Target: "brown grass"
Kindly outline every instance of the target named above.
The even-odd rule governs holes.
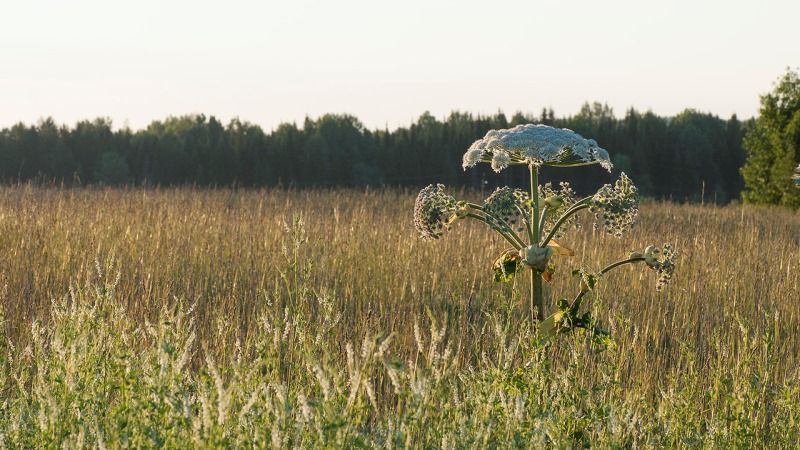
[[[24,343],[33,318],[46,317],[52,299],[63,297],[70,287],[92,278],[112,257],[121,276],[116,296],[136,320],[156,319],[159,305],[179,299],[195,304],[201,345],[220,353],[236,339],[246,339],[256,316],[270,301],[299,308],[316,308],[303,297],[323,294],[333,299],[344,317],[336,330],[341,343],[359,340],[370,331],[394,332],[401,352],[414,349],[413,325],[429,308],[433,316],[449,322],[448,340],[460,344],[464,361],[473,360],[485,351],[485,312],[503,308],[511,288],[493,283],[489,266],[504,245],[478,224],[459,224],[439,242],[427,243],[418,239],[411,223],[414,193],[400,190],[359,191],[337,190],[295,191],[52,189],[23,186],[0,188],[0,280],[8,332],[14,342]],[[627,267],[606,277],[594,308],[627,356],[620,371],[646,395],[655,395],[667,386],[670,375],[683,370],[699,370],[711,364],[735,364],[741,323],[755,336],[770,327],[776,334],[773,351],[782,364],[770,376],[779,379],[800,363],[800,215],[787,210],[734,205],[726,207],[647,203],[641,209],[639,225],[622,241],[593,231],[590,219],[563,240],[580,255],[564,261],[548,293],[573,297],[576,287],[568,269],[579,264],[596,268],[652,243],[674,242],[680,255],[674,281],[663,293],[654,292],[655,276],[641,266]],[[296,214],[304,217],[309,244],[301,250],[301,260],[314,262],[308,283],[315,292],[298,292],[291,275],[284,281],[280,272],[291,273],[281,251],[287,240],[285,226]],[[519,321],[524,321],[525,281],[515,294]],[[230,339],[208,339],[222,328]]]

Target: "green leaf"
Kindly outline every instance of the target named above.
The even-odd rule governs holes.
[[[561,319],[563,316],[563,312],[559,311],[548,317],[542,321],[539,325],[539,333],[545,342],[546,341],[554,337],[558,332]]]
[[[507,252],[497,259],[493,265],[494,275],[494,280],[497,282],[510,282],[518,271],[522,270],[522,266],[521,259],[517,253]]]

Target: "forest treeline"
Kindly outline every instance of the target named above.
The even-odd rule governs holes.
[[[680,200],[728,201],[739,198],[743,185],[739,169],[746,160],[741,137],[751,121],[741,122],[734,116],[726,120],[710,114],[687,110],[671,118],[631,109],[618,119],[606,104],[586,104],[576,115],[558,118],[548,108],[539,115],[514,114],[510,118],[501,113],[485,116],[455,111],[442,121],[425,112],[412,125],[392,130],[369,130],[354,116],[330,114],[316,119],[306,119],[302,126],[285,123],[268,133],[258,126],[235,118],[225,125],[212,116],[188,115],[153,122],[144,130],[114,129],[110,120],[101,118],[67,127],[47,118],[34,125],[19,124],[0,130],[0,182],[42,181],[77,185],[100,184],[230,186],[256,187],[263,186],[325,187],[332,186],[418,186],[438,181],[453,186],[489,188],[499,184],[526,185],[527,172],[510,170],[498,175],[483,167],[462,171],[461,158],[467,147],[491,128],[506,128],[522,123],[540,123],[569,128],[594,139],[609,151],[616,171],[626,171],[647,196]],[[595,166],[572,170],[548,168],[543,173],[544,180],[570,180],[579,192],[608,181],[612,176]]]

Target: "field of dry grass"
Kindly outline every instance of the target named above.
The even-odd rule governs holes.
[[[593,230],[590,217],[562,240],[580,256],[560,260],[554,283],[545,288],[553,303],[558,295],[571,298],[578,288],[569,271],[580,264],[595,269],[651,244],[673,242],[680,256],[672,284],[656,293],[653,273],[640,266],[625,267],[603,279],[596,298],[588,305],[614,338],[614,345],[603,352],[591,347],[582,333],[561,337],[546,347],[536,343],[527,322],[527,282],[514,286],[494,284],[490,264],[505,246],[478,224],[459,223],[438,242],[418,240],[411,219],[415,192],[392,190],[333,190],[295,191],[52,189],[25,186],[0,188],[0,298],[8,347],[0,384],[6,393],[5,413],[21,417],[45,414],[34,406],[36,371],[21,376],[22,361],[45,361],[54,335],[70,304],[83,297],[89,286],[113,286],[113,312],[126,316],[119,330],[163,322],[164,305],[190,308],[196,336],[189,352],[191,373],[213,373],[219,397],[221,386],[235,387],[240,369],[261,356],[265,323],[294,323],[294,329],[327,327],[313,348],[288,343],[275,353],[264,383],[278,385],[311,399],[324,383],[305,392],[296,384],[314,374],[312,360],[318,359],[343,370],[343,389],[354,390],[350,344],[364,348],[368,336],[392,336],[391,350],[382,349],[409,371],[424,363],[435,374],[442,358],[447,359],[447,386],[466,398],[473,387],[495,401],[509,393],[492,382],[478,387],[474,378],[538,367],[553,377],[551,384],[526,383],[523,405],[534,404],[532,387],[552,392],[574,386],[576,394],[561,398],[566,409],[531,416],[507,428],[523,432],[522,447],[544,442],[559,448],[589,442],[612,446],[723,446],[750,441],[783,445],[798,437],[800,389],[800,213],[785,210],[735,205],[720,207],[653,202],[642,204],[638,226],[622,241]],[[411,443],[438,447],[509,443],[514,434],[494,436],[503,426],[469,428],[484,441],[455,441],[442,424],[460,420],[454,411],[427,423],[415,415],[415,427],[390,431],[411,408],[385,373],[364,394],[364,410],[355,418],[350,397],[336,419],[355,425],[332,437],[276,441],[275,432],[264,438],[270,445],[312,447],[339,444],[393,447]],[[260,442],[240,426],[227,431],[186,426],[195,441],[247,447]],[[26,446],[25,420],[0,419],[0,436],[10,446]],[[573,417],[586,408],[589,423],[554,432],[547,417]],[[100,422],[71,429],[84,431],[88,443],[102,435],[118,436],[119,429]],[[442,350],[432,359],[420,358],[430,340],[442,342]],[[178,445],[168,437],[147,441],[146,433],[136,446]],[[199,402],[195,378],[188,374],[187,395]],[[151,341],[143,338],[124,342],[146,353]],[[67,442],[64,432],[53,434],[52,444]],[[217,362],[221,374],[209,369],[209,359]],[[249,399],[229,403],[243,409]],[[479,200],[479,193],[468,192],[462,195]],[[203,407],[187,406],[190,416]],[[66,399],[63,411],[76,410]],[[440,411],[449,411],[442,402],[434,405]],[[286,330],[280,339],[294,342]],[[292,222],[302,216],[302,230]]]

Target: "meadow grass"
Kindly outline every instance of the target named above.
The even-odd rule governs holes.
[[[435,244],[418,240],[411,219],[415,192],[396,190],[319,190],[295,191],[60,189],[19,186],[0,188],[0,302],[3,314],[0,348],[0,448],[280,447],[315,448],[543,448],[794,447],[800,438],[800,214],[788,210],[734,205],[722,207],[653,202],[642,204],[639,224],[623,242],[593,230],[590,219],[562,240],[583,258],[560,259],[555,281],[544,292],[574,297],[578,283],[569,275],[572,266],[600,267],[650,243],[673,242],[680,255],[676,274],[668,289],[656,293],[652,273],[644,267],[629,267],[605,277],[590,307],[615,339],[603,350],[581,331],[543,345],[528,322],[526,285],[494,284],[489,263],[506,247],[477,224],[462,223]],[[464,192],[460,196],[478,199],[480,193]]]

